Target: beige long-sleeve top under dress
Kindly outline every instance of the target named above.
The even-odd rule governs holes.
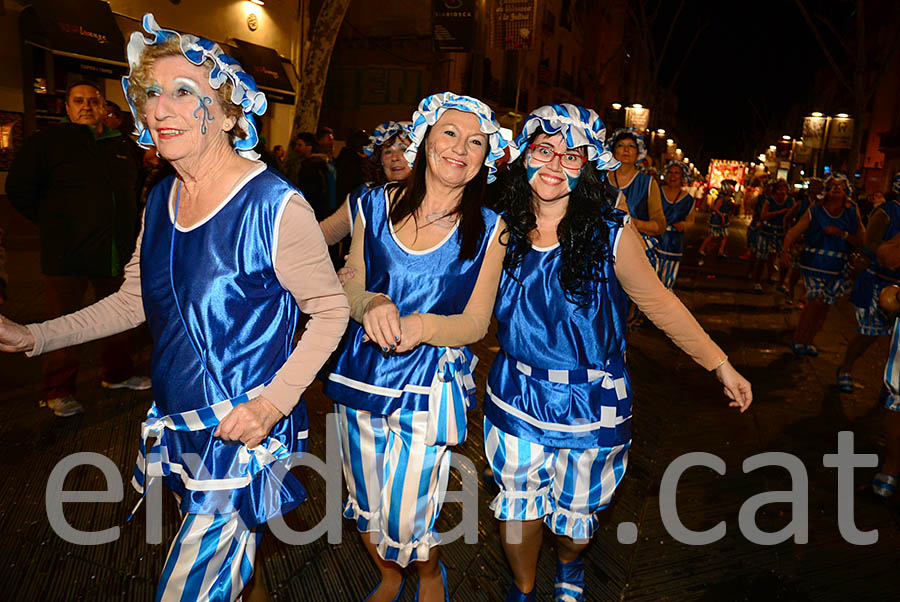
[[[727,360],[727,355],[716,345],[674,293],[663,286],[647,258],[644,244],[633,224],[628,223],[619,242],[615,260],[615,273],[623,289],[643,313],[681,349],[707,370],[715,370]],[[445,346],[459,346],[477,341],[486,334],[491,317],[501,272],[505,247],[495,240],[487,250],[477,282],[463,314],[448,316],[421,314],[423,325],[422,343]],[[353,271],[354,277],[345,282],[344,288],[350,301],[351,317],[360,323],[370,301],[381,294],[365,290],[365,265],[362,230],[366,227],[358,215],[354,227],[354,236],[347,264]],[[395,233],[404,245],[411,246],[415,238],[415,228],[403,228]]]
[[[298,194],[289,199],[282,215],[274,267],[279,282],[293,296],[301,311],[310,317],[298,344],[270,383],[261,394],[283,414],[287,416],[339,342],[346,328],[349,311],[347,299],[335,274],[321,231],[311,208]],[[140,252],[143,228],[133,255],[126,267],[124,282],[119,291],[77,312],[44,322],[27,325],[35,340],[34,348],[26,355],[33,356],[57,349],[105,337],[140,325],[145,319],[141,295]]]

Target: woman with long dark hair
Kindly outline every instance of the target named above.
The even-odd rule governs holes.
[[[474,405],[473,356],[465,347],[486,335],[502,266],[503,248],[497,237],[504,224],[498,215],[484,206],[485,189],[508,145],[490,108],[475,99],[446,92],[424,98],[414,116],[406,157],[414,167],[406,181],[375,188],[362,195],[348,263],[353,276],[344,282],[353,317],[325,385],[325,393],[334,401],[348,496],[344,515],[355,520],[367,550],[381,573],[381,582],[367,599],[380,602],[398,599],[403,589],[403,567],[416,563],[422,600],[449,599],[445,570],[436,553],[440,539],[434,528],[446,491],[451,447],[465,439],[466,410]]]
[[[605,129],[596,112],[566,104],[541,107],[530,114],[512,147],[513,160],[499,193],[506,227],[500,239],[507,247],[495,308],[500,349],[490,371],[484,407],[485,451],[500,491],[492,503],[515,580],[506,600],[527,601],[536,599],[535,576],[544,523],[558,539],[558,558],[554,600],[584,600],[584,566],[580,556],[598,525],[595,514],[609,504],[618,483],[624,475],[631,438],[631,382],[625,363],[626,310],[628,298],[705,369],[714,370],[733,406],[745,410],[752,401],[751,385],[736,371],[679,300],[661,284],[647,258],[640,237],[626,214],[614,208],[615,193],[601,181],[601,172],[617,165],[604,146]]]

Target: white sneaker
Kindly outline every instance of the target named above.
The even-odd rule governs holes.
[[[84,408],[73,396],[69,395],[64,397],[51,399],[40,402],[40,405],[48,407],[53,411],[56,416],[63,417],[69,417],[84,412]]]
[[[105,381],[101,381],[101,386],[108,389],[128,389],[138,391],[149,390],[152,386],[151,379],[143,376],[133,376],[121,382],[113,383]]]

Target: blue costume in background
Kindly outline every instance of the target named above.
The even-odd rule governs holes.
[[[628,208],[629,214],[636,219],[650,221],[649,208],[649,195],[653,179],[648,173],[639,171],[634,176],[630,183],[622,188],[616,187],[613,178],[610,174],[606,174],[607,182],[623,194]],[[652,266],[656,269],[658,258],[656,249],[660,241],[659,237],[641,234],[647,247],[646,252]]]
[[[890,269],[880,264],[874,254],[870,250],[863,248],[863,253],[871,260],[868,268],[857,276],[849,300],[854,304],[858,325],[857,331],[861,334],[871,336],[891,334],[893,323],[881,308],[879,302],[879,295],[886,286],[900,284],[900,270]],[[882,238],[882,242],[890,240],[900,232],[900,202],[894,200],[883,203],[876,211],[883,211],[889,219],[888,226]]]
[[[656,250],[659,257],[657,269],[660,279],[666,287],[671,289],[675,283],[682,258],[684,242],[684,233],[675,229],[673,225],[687,219],[693,207],[694,199],[688,192],[684,191],[681,197],[673,202],[669,202],[665,195],[664,189],[662,189],[662,207],[666,219],[667,227]]]
[[[825,303],[830,305],[835,303],[837,299],[847,293],[850,287],[848,268],[850,245],[846,240],[840,237],[825,234],[825,228],[830,225],[835,226],[854,235],[858,231],[859,225],[855,205],[849,202],[839,216],[832,216],[821,206],[810,206],[810,224],[805,233],[804,246],[800,260],[800,267],[803,273],[808,298],[821,297]]]
[[[784,240],[784,223],[785,213],[782,213],[761,221],[760,225],[761,229],[756,240],[756,255],[758,259],[767,260],[772,254],[776,254],[781,251]],[[783,202],[776,201],[774,197],[766,197],[770,211],[777,211],[792,208],[794,201],[792,197],[786,196]],[[762,213],[762,208],[760,208],[760,217]]]

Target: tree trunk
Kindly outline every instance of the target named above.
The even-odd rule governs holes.
[[[291,136],[292,141],[298,133],[306,131],[314,133],[317,127],[322,104],[322,99],[333,48],[343,20],[351,0],[324,0],[310,33],[308,48],[304,55],[304,61],[300,73],[299,90],[296,97],[295,114]]]

